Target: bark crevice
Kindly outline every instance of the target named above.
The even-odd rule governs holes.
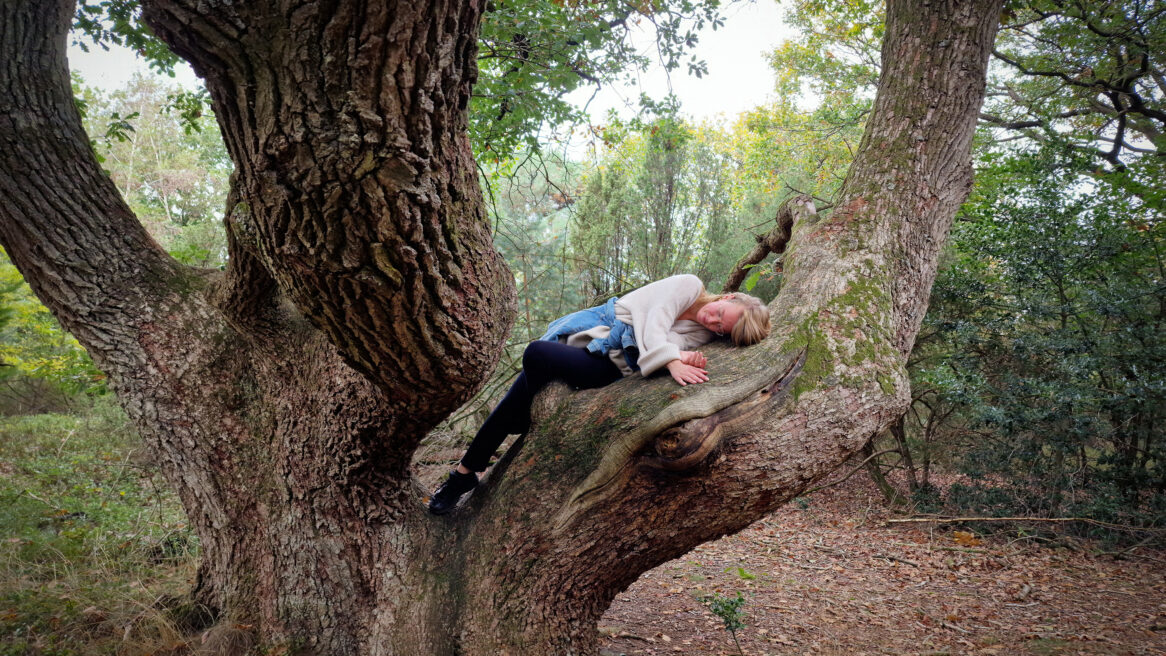
[[[801,351],[785,371],[781,371],[772,381],[754,394],[708,416],[691,420],[663,431],[655,438],[648,453],[640,457],[640,466],[674,473],[689,471],[703,464],[721,445],[732,432],[734,425],[741,423],[747,418],[755,420],[758,414],[780,412],[780,407],[792,398],[792,387],[805,362],[805,352]]]

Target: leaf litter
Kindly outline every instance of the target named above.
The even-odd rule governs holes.
[[[1142,548],[1120,561],[1079,540],[1072,548],[1043,546],[1017,535],[981,535],[974,528],[884,523],[894,515],[881,504],[881,496],[868,479],[857,477],[808,497],[808,504],[789,504],[740,533],[699,547],[685,556],[647,572],[617,598],[600,622],[603,655],[738,654],[732,638],[703,601],[714,595],[744,595],[744,628],[736,632],[744,654],[752,656],[776,654],[899,655],[1164,655],[1166,650],[1166,554]]]

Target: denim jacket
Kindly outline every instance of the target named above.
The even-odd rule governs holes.
[[[604,355],[615,349],[621,349],[626,362],[633,371],[640,371],[637,364],[638,352],[633,327],[615,318],[615,307],[618,297],[613,297],[604,304],[572,313],[552,321],[546,332],[539,339],[543,341],[559,341],[573,334],[602,325],[611,328],[611,332],[604,338],[592,339],[586,346],[587,350],[593,353]]]

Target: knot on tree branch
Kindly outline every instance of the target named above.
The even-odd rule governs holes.
[[[773,412],[776,407],[792,398],[790,391],[805,362],[806,350],[789,353],[758,354],[753,360],[757,369],[724,386],[704,388],[694,395],[669,405],[647,417],[606,445],[598,465],[572,492],[555,519],[555,529],[560,531],[615,492],[639,465],[670,471],[688,470],[705,461],[735,428],[757,413]],[[646,450],[661,438],[665,438],[652,456]]]
[[[240,201],[233,204],[226,218],[226,224],[232,235],[240,245],[255,253],[258,233],[251,216],[250,206],[246,202]],[[235,182],[232,178],[232,187]]]
[[[804,350],[767,385],[755,393],[709,416],[694,419],[666,430],[657,437],[653,445],[654,454],[645,456],[642,463],[646,468],[675,472],[691,470],[708,461],[709,457],[718,450],[726,437],[733,433],[733,427],[760,413],[771,413],[789,398],[793,382],[801,371],[805,361]]]
[[[729,275],[723,288],[724,292],[737,291],[752,267],[760,262],[770,253],[780,254],[784,252],[792,235],[792,228],[799,221],[812,219],[818,213],[812,198],[806,195],[799,195],[788,198],[779,206],[775,218],[776,225],[769,232],[756,236],[757,244],[751,251],[739,260]]]

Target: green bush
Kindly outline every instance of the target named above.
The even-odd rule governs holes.
[[[952,234],[952,244],[934,288],[931,307],[913,358],[912,381],[917,394],[925,389],[933,412],[915,406],[921,417],[935,419],[941,406],[955,409],[941,419],[951,464],[980,483],[951,486],[945,501],[958,512],[989,515],[1080,516],[1109,522],[1142,525],[1164,519],[1158,511],[1166,485],[1166,344],[1160,337],[1166,289],[1161,277],[1161,254],[1166,248],[1162,206],[1150,196],[1138,197],[1090,168],[1077,155],[1050,148],[1037,152],[989,159],[979,173],[977,192],[962,211]]]

